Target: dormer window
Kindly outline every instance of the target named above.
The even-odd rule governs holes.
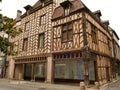
[[[45,4],[45,0],[39,0],[41,1],[41,5],[44,6]]]
[[[64,9],[64,14],[65,16],[69,15],[70,11],[70,6],[71,8],[72,4],[69,0],[67,0],[65,1],[60,4]]]
[[[32,10],[32,6],[28,5],[24,7],[26,11],[27,15],[31,14],[30,13],[31,8]]]
[[[65,16],[69,15],[70,11],[70,8],[65,8],[64,10],[64,14]]]

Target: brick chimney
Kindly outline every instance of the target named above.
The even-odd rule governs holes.
[[[15,18],[16,22],[17,22],[21,20],[22,11],[18,10],[17,11],[16,20]]]

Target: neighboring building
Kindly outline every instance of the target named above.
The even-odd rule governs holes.
[[[10,40],[16,43],[17,47],[15,47],[19,54],[18,55],[18,56],[12,58],[12,57],[8,59],[10,66],[8,67],[9,69],[9,78],[20,79],[25,79],[33,80],[35,76],[36,81],[37,80],[40,80],[48,82],[49,82],[53,81],[51,80],[52,72],[51,73],[52,66],[52,62],[51,47],[52,41],[51,43],[52,25],[51,20],[54,8],[60,4],[57,4],[63,1],[63,0],[55,0],[38,0],[35,5],[32,6],[28,5],[25,7],[24,8],[26,9],[26,13],[24,13],[21,17],[21,22],[19,18],[15,19],[18,20],[20,24],[19,26],[23,29],[23,33],[18,36],[15,38],[11,38]],[[18,17],[21,14],[17,14]],[[21,12],[19,11],[18,11],[19,13]],[[48,67],[50,68],[47,68]]]
[[[116,77],[116,72],[112,72],[116,66],[112,65],[113,61],[117,62],[118,66],[120,58],[119,56],[120,52],[120,48],[118,44],[118,37],[112,29],[110,29],[108,21],[103,21],[100,19],[101,13],[100,11],[92,12],[79,0],[39,0],[36,4],[32,6],[28,5],[25,7],[26,11],[21,17],[20,11],[18,11],[17,17],[17,21],[16,27],[20,27],[24,30],[20,35],[14,38],[10,38],[11,41],[16,43],[16,47],[12,49],[18,51],[18,55],[13,57],[8,57],[8,63],[9,61],[8,70],[7,69],[9,78],[12,78],[22,80],[36,80],[45,81],[50,83],[60,81],[67,81],[77,82],[84,81],[92,83],[96,81],[109,81]],[[118,49],[116,49],[119,48],[119,52]]]
[[[112,38],[112,43],[111,41],[112,45],[112,48],[111,46],[112,52],[112,64],[111,62],[112,66],[112,72],[114,78],[116,76],[116,74],[120,75],[120,61],[119,63],[120,57],[120,49],[119,42],[119,38],[115,31],[110,27],[109,28]]]

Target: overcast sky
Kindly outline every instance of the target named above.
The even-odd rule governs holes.
[[[85,5],[92,11],[101,10],[102,14],[102,19],[105,20],[109,20],[110,24],[111,27],[115,30],[119,37],[120,37],[120,23],[119,25],[120,17],[120,11],[118,10],[120,7],[120,5],[119,0],[82,0]],[[39,1],[37,0],[2,0],[2,3],[0,3],[0,9],[2,9],[2,11],[0,11],[0,13],[1,13],[6,16],[14,18],[16,17],[16,12],[18,9],[23,11],[24,13],[25,11],[23,7],[29,4],[31,5],[35,4],[35,2]]]

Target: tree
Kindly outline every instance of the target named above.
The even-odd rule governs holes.
[[[15,27],[16,23],[14,20],[14,19],[7,17],[6,16],[2,17],[1,13],[0,16],[0,34],[3,32],[7,35],[5,36],[9,36],[7,37],[5,37],[0,35],[0,47],[1,52],[2,52],[6,55],[14,55],[18,52],[16,52],[10,49],[11,47],[15,46],[14,42],[10,42],[9,39],[9,37],[15,37],[15,36],[19,35],[22,31],[20,28],[18,29]]]

